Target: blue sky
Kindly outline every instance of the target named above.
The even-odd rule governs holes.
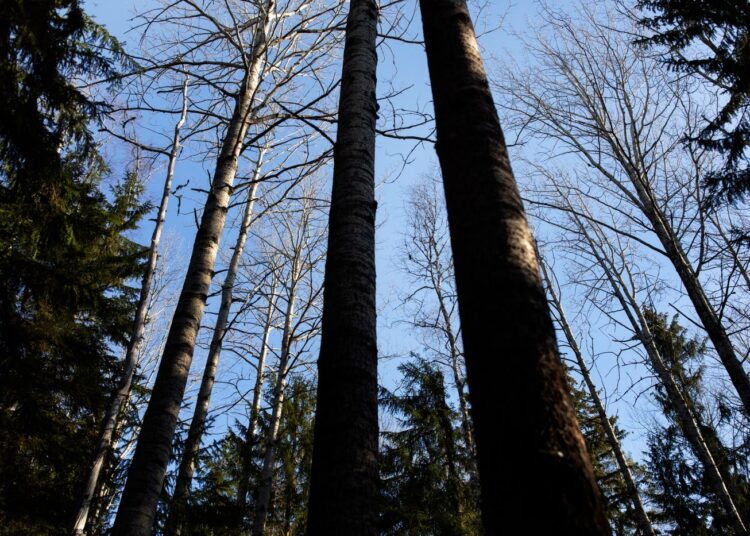
[[[395,309],[399,292],[403,290],[403,278],[396,267],[395,255],[402,238],[405,199],[411,186],[423,177],[438,172],[433,148],[427,144],[418,145],[410,155],[410,161],[396,179],[394,175],[401,167],[401,156],[412,149],[412,142],[380,138],[377,144],[378,216],[377,246],[379,342],[381,355],[407,356],[410,350],[418,350],[414,336],[398,322],[401,312]],[[397,104],[406,107],[429,108],[431,99],[424,49],[418,45],[389,42],[380,50],[379,79],[381,93],[386,91],[390,80],[398,87],[411,88],[400,96]],[[483,33],[480,40],[486,60],[491,66],[493,58],[518,57],[523,53],[518,37],[533,23],[538,6],[536,1],[490,3],[481,13],[478,30],[496,28],[488,33]],[[127,33],[133,13],[153,3],[149,0],[87,0],[86,6],[89,13],[126,44],[137,44],[137,36]],[[176,217],[176,203],[172,199],[166,233],[179,238],[181,252],[174,257],[186,257],[192,244],[195,227],[191,216]],[[627,429],[635,429],[639,424],[628,402],[612,405],[611,411],[620,414],[622,424]],[[202,167],[194,163],[181,161],[178,165],[175,184],[183,182],[185,177],[203,174]],[[392,385],[396,379],[394,372],[397,360],[386,360],[381,367],[381,382]],[[149,185],[149,195],[155,200],[163,175],[163,165],[154,172],[154,178]],[[636,455],[643,446],[643,436],[636,430],[626,445]],[[204,357],[199,350],[195,356],[192,375],[199,375]],[[610,343],[599,333],[593,333],[600,349],[606,349]],[[559,9],[572,4],[571,0],[554,3]],[[522,189],[524,182],[523,174],[516,174]],[[144,237],[150,233],[150,222],[146,222]],[[119,158],[125,159],[125,150],[121,148]],[[218,430],[229,423],[229,418],[222,425],[217,423]],[[408,10],[414,9],[415,2],[410,1]],[[226,235],[223,241],[224,247],[230,241]],[[213,400],[221,400],[220,392]],[[614,380],[605,379],[605,386]],[[511,148],[511,159],[515,150]]]

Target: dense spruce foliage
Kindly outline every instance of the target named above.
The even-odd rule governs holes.
[[[113,75],[119,44],[84,14],[77,0],[32,2],[6,1],[0,11],[0,98],[3,102],[0,123],[0,394],[0,533],[65,533],[94,446],[99,418],[118,374],[117,357],[127,340],[134,310],[132,280],[140,274],[142,248],[128,237],[145,211],[137,171],[117,172],[109,169],[94,140],[91,123],[99,120],[106,109],[77,87],[75,80]]]
[[[723,166],[707,175],[704,179],[712,193],[720,200],[736,201],[744,198],[750,191],[750,170],[748,166],[748,145],[750,137],[750,30],[750,3],[744,0],[641,0],[636,3],[644,12],[639,22],[650,32],[639,42],[656,46],[658,51],[664,54],[669,65],[681,71],[710,81],[722,98],[718,112],[705,114],[707,122],[697,135],[688,139],[702,147],[720,153],[724,159]]]

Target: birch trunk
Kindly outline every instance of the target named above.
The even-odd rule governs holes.
[[[353,536],[376,535],[378,492],[378,407],[374,245],[376,204],[374,194],[375,125],[377,112],[376,91],[376,45],[378,9],[375,0],[351,0],[347,22],[334,161],[333,187],[329,218],[328,250],[324,280],[324,300],[321,347],[318,368],[319,374],[307,535],[342,534]]]
[[[266,37],[270,23],[275,0],[268,0],[264,6],[263,21],[255,32],[251,61],[236,100],[235,107],[223,140],[212,183],[198,230],[184,283],[169,331],[164,351],[129,472],[113,528],[113,536],[149,536],[152,530],[157,507],[171,453],[172,441],[193,355],[196,339],[213,274],[214,265],[244,139],[250,124],[252,106],[264,62]]]
[[[299,272],[298,260],[295,258],[295,263],[285,317],[281,351],[277,375],[272,413],[266,440],[266,448],[259,480],[259,484],[255,504],[252,532],[252,536],[263,536],[270,501],[273,478],[273,465],[275,461],[276,447],[284,400],[284,391],[286,386],[292,339],[292,326],[296,295],[296,279]]]
[[[273,315],[276,298],[276,276],[274,271],[272,279],[268,304],[258,360],[257,372],[249,421],[245,436],[241,478],[238,488],[238,511],[244,514],[247,503],[247,496],[250,486],[250,467],[253,447],[256,435],[261,405],[264,379],[264,370],[268,349],[268,341],[273,328]]]
[[[208,414],[210,400],[222,347],[223,340],[226,334],[233,297],[237,271],[241,260],[251,223],[261,163],[259,159],[254,175],[252,185],[249,190],[245,210],[234,250],[222,288],[221,302],[197,399],[194,413],[188,433],[171,503],[170,512],[165,531],[166,536],[177,536],[181,535],[186,504],[188,499],[198,453]]]
[[[727,486],[725,478],[722,474],[709,447],[704,438],[697,420],[686,399],[663,360],[655,343],[647,323],[635,298],[630,294],[625,292],[626,286],[619,273],[610,265],[598,249],[594,241],[577,215],[572,215],[581,235],[585,239],[611,286],[615,297],[622,307],[634,332],[643,345],[653,369],[666,391],[669,400],[677,416],[679,426],[697,458],[703,466],[708,483],[722,504],[730,518],[737,534],[746,534],[746,528]]]
[[[180,131],[187,118],[187,79],[183,86],[183,94],[182,111],[174,129],[171,149],[169,153],[167,171],[158,212],[151,238],[149,255],[142,281],[140,293],[130,341],[123,362],[123,374],[106,410],[98,440],[95,454],[82,495],[72,530],[73,536],[78,536],[84,534],[93,498],[99,486],[99,478],[107,456],[111,448],[121,411],[130,395],[132,381],[137,365],[139,352],[143,342],[148,308],[148,302],[158,257],[158,248],[165,221],[174,171],[180,147]]]
[[[642,535],[651,536],[656,535],[642,501],[636,484],[626,458],[616,434],[607,414],[605,406],[599,395],[588,368],[567,319],[561,302],[552,284],[546,265],[542,259],[541,264],[542,271],[553,306],[557,312],[559,324],[574,355],[580,371],[595,407],[606,437],[613,452],[625,483],[631,502],[636,514],[639,529]]]
[[[527,223],[466,4],[463,0],[420,0],[437,129],[437,151],[443,175],[451,239],[481,487],[483,525],[487,534],[502,534],[512,519],[522,519],[526,533],[610,534],[603,503],[572,406],[541,279],[531,234]]]

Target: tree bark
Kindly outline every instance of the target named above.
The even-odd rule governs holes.
[[[186,385],[198,332],[213,274],[213,270],[244,139],[250,124],[252,107],[265,55],[265,39],[269,29],[274,0],[268,0],[264,5],[263,23],[258,25],[253,44],[252,58],[236,100],[235,107],[222,142],[211,187],[197,233],[183,287],[173,317],[162,358],[130,468],[113,529],[113,536],[150,536],[158,502],[172,449],[172,440]]]
[[[436,148],[443,175],[453,254],[481,488],[483,525],[487,534],[501,534],[513,520],[521,520],[526,533],[610,534],[603,503],[574,413],[541,280],[533,242],[512,170],[466,4],[463,0],[420,0],[426,49],[436,116],[437,140]]]
[[[94,457],[82,495],[72,530],[73,536],[84,535],[92,500],[99,486],[99,478],[107,456],[111,448],[121,411],[130,395],[132,381],[138,362],[138,355],[143,342],[148,309],[148,302],[158,257],[158,248],[166,217],[171,185],[180,145],[180,130],[187,119],[187,91],[188,83],[186,79],[183,86],[183,98],[181,115],[174,128],[172,144],[168,159],[167,171],[158,212],[151,238],[149,255],[142,281],[139,299],[132,329],[132,335],[123,360],[123,373],[116,390],[111,398],[104,417]]]
[[[347,23],[339,109],[337,140],[335,147],[332,198],[330,207],[328,249],[324,280],[324,301],[318,387],[307,535],[376,535],[378,484],[378,417],[374,242],[376,205],[374,194],[375,125],[377,112],[376,91],[376,44],[378,9],[375,0],[351,0]]]
[[[652,536],[656,535],[642,501],[636,484],[626,458],[616,434],[607,414],[604,404],[590,375],[589,370],[568,322],[561,301],[555,291],[544,260],[540,261],[542,272],[554,308],[557,312],[559,324],[574,355],[580,371],[595,407],[599,418],[625,483],[632,504],[635,511],[640,532],[646,536]]]
[[[180,464],[165,531],[166,536],[177,536],[181,534],[186,504],[188,499],[198,453],[208,414],[210,400],[222,347],[223,340],[226,334],[233,297],[236,275],[244,249],[251,222],[261,163],[259,159],[255,172],[252,185],[248,192],[247,202],[234,250],[222,288],[221,302],[197,399]]]
[[[653,369],[667,393],[668,398],[677,416],[678,423],[692,450],[704,468],[706,479],[729,516],[737,534],[746,534],[747,530],[726,484],[726,480],[702,434],[699,424],[684,394],[675,381],[669,369],[663,360],[640,308],[634,297],[624,292],[626,287],[619,274],[607,261],[598,249],[594,241],[577,215],[572,213],[571,216],[590,248],[593,256],[601,267],[612,288],[614,296],[620,304],[629,321],[634,332],[643,345]]]

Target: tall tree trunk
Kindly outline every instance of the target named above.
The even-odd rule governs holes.
[[[483,522],[487,535],[504,533],[512,519],[522,519],[526,533],[610,534],[603,503],[575,416],[540,275],[533,242],[510,163],[468,10],[464,0],[420,0],[426,49],[436,116],[437,140],[436,148],[443,174],[455,272],[480,478]]]
[[[324,281],[324,301],[318,387],[307,535],[342,534],[353,536],[376,535],[378,475],[377,459],[378,438],[377,361],[374,246],[376,204],[374,194],[375,125],[377,112],[376,91],[376,44],[378,9],[375,0],[351,0],[347,23],[334,162],[333,188],[330,208],[328,250]]]
[[[143,342],[150,294],[158,257],[158,248],[166,216],[172,180],[180,146],[180,130],[186,121],[188,104],[187,93],[188,83],[186,79],[183,86],[183,98],[181,115],[175,126],[162,195],[151,240],[148,260],[142,280],[140,293],[130,341],[124,358],[122,376],[116,390],[113,394],[105,413],[94,457],[82,495],[72,530],[74,536],[83,535],[93,499],[99,486],[99,478],[107,456],[111,448],[121,411],[130,395],[132,381],[137,365],[139,352]]]
[[[706,442],[696,418],[685,395],[679,387],[660,354],[646,320],[635,298],[630,294],[625,292],[626,286],[617,270],[609,264],[586,229],[578,215],[572,213],[571,217],[576,224],[582,237],[586,240],[596,261],[601,267],[612,288],[614,296],[620,304],[629,321],[634,332],[643,345],[653,369],[665,389],[669,401],[677,417],[678,424],[697,458],[703,466],[708,483],[728,514],[737,534],[746,534],[746,528],[727,486],[727,481],[716,462],[716,458]]]
[[[183,287],[173,317],[162,358],[142,426],[113,528],[113,536],[150,536],[172,448],[172,440],[186,385],[197,335],[213,275],[213,270],[244,139],[250,124],[252,107],[265,56],[266,35],[269,29],[274,0],[267,0],[262,20],[255,33],[251,62],[244,78],[221,146],[211,187],[196,236]]]
[[[296,255],[293,262],[290,285],[282,337],[282,342],[273,402],[272,412],[266,439],[266,447],[259,482],[255,504],[252,531],[252,536],[263,536],[270,501],[273,478],[273,466],[275,459],[276,447],[284,400],[284,392],[286,385],[293,338],[292,330],[294,315],[297,285],[300,271],[301,256]]]
[[[250,478],[252,458],[252,451],[255,441],[262,399],[263,385],[265,377],[264,372],[265,363],[268,351],[268,341],[273,328],[273,320],[276,297],[276,271],[274,270],[271,276],[270,294],[268,298],[268,303],[258,359],[257,371],[248,426],[245,434],[240,481],[238,488],[238,510],[243,516],[247,505],[247,497],[250,486]]]
[[[626,458],[616,434],[607,414],[605,406],[599,395],[588,368],[567,319],[561,302],[552,284],[545,262],[541,260],[542,273],[553,305],[558,315],[558,322],[575,357],[581,373],[595,407],[609,445],[613,452],[627,489],[631,502],[636,514],[639,529],[642,535],[649,536],[656,535],[642,501],[636,484]]]
[[[628,172],[642,206],[642,210],[653,226],[654,231],[664,248],[667,256],[673,265],[703,326],[731,380],[741,400],[746,416],[750,417],[750,378],[744,368],[720,319],[705,293],[702,285],[665,215],[654,201],[654,197],[646,179],[633,168],[628,166]]]
[[[169,516],[165,530],[166,536],[177,536],[181,534],[186,505],[188,499],[198,453],[208,414],[210,400],[223,342],[229,321],[229,315],[233,301],[235,280],[251,223],[262,158],[262,152],[254,174],[252,186],[248,191],[248,196],[242,221],[234,250],[222,288],[221,303],[213,333],[193,416],[188,433],[171,503]]]

